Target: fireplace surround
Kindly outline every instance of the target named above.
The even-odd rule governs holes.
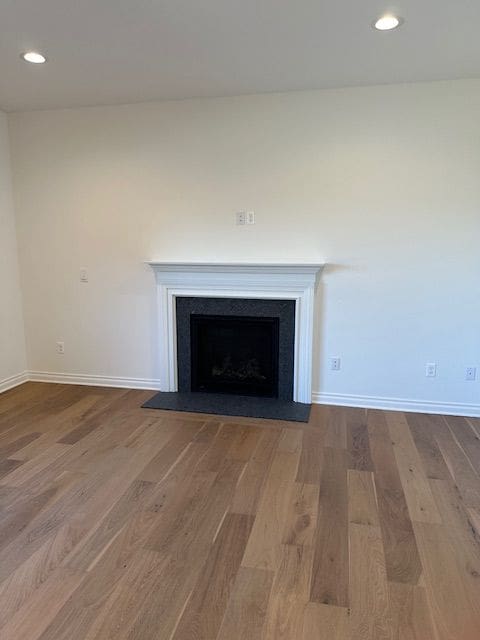
[[[295,301],[291,300],[202,297],[190,297],[178,296],[176,300],[177,374],[179,391],[206,391],[279,398],[285,400],[293,400],[295,328]]]
[[[324,264],[210,263],[180,263],[152,261],[148,263],[154,271],[157,285],[157,349],[160,373],[160,390],[166,392],[179,391],[183,378],[178,366],[177,301],[182,298],[229,299],[244,304],[248,300],[264,301],[289,301],[294,304],[293,357],[293,380],[291,384],[291,399],[301,403],[311,403],[314,299],[317,279]]]

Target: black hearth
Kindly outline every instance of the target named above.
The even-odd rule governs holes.
[[[193,314],[190,317],[191,358],[191,390],[195,391],[271,397],[278,397],[279,317],[233,316]]]

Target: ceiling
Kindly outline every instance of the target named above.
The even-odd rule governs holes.
[[[480,0],[400,0],[394,5],[387,0],[191,0],[0,0],[0,108],[8,111],[123,103],[193,97],[228,95],[471,77],[480,77]],[[404,25],[391,33],[372,30],[371,21],[389,9],[406,19]],[[20,53],[30,49],[42,51],[50,58],[46,65],[29,65],[19,58]]]

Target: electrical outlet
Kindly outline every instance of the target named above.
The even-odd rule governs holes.
[[[247,213],[243,211],[244,212],[237,212],[235,215],[235,219],[236,225],[245,225],[247,221]]]
[[[83,267],[83,268],[80,269],[80,281],[84,283],[88,282],[88,273],[87,269]]]
[[[466,369],[465,380],[470,381],[474,381],[476,378],[476,367],[467,367]]]
[[[255,212],[253,211],[249,211],[247,212],[246,213],[246,224],[251,225],[255,224]]]
[[[56,350],[58,354],[64,354],[65,352],[65,346],[63,341],[58,341],[56,344]]]
[[[426,377],[436,377],[437,370],[436,367],[436,363],[427,363],[426,366],[425,373]]]
[[[341,362],[340,358],[336,357],[337,358],[331,358],[330,361],[330,368],[332,371],[336,371],[340,370],[341,366]]]

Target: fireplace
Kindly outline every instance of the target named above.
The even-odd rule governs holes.
[[[198,405],[201,397],[217,396],[234,397],[238,406],[242,397],[251,401],[275,404],[276,398],[192,392],[191,341],[191,315],[222,315],[278,318],[278,400],[310,404],[312,399],[312,373],[314,302],[317,279],[323,267],[322,263],[230,263],[168,262],[152,261],[148,263],[156,274],[157,304],[155,340],[155,358],[158,369],[158,387],[164,393],[190,394]],[[225,300],[226,307],[218,309],[218,300]],[[279,411],[285,412],[286,403],[278,403]],[[257,300],[259,307],[252,305]],[[198,305],[193,301],[199,299]],[[240,413],[230,415],[246,415]]]
[[[144,404],[145,408],[280,420],[308,421],[311,400],[314,300],[317,277],[323,264],[191,263],[149,262],[155,273],[157,285],[157,324],[159,376],[159,392]]]
[[[224,393],[270,397],[278,397],[279,317],[232,316],[192,314],[190,318],[191,354],[191,391]]]
[[[179,391],[190,392],[223,393],[227,394],[292,400],[294,381],[295,300],[226,298],[196,297],[178,296],[176,301],[177,371]]]

